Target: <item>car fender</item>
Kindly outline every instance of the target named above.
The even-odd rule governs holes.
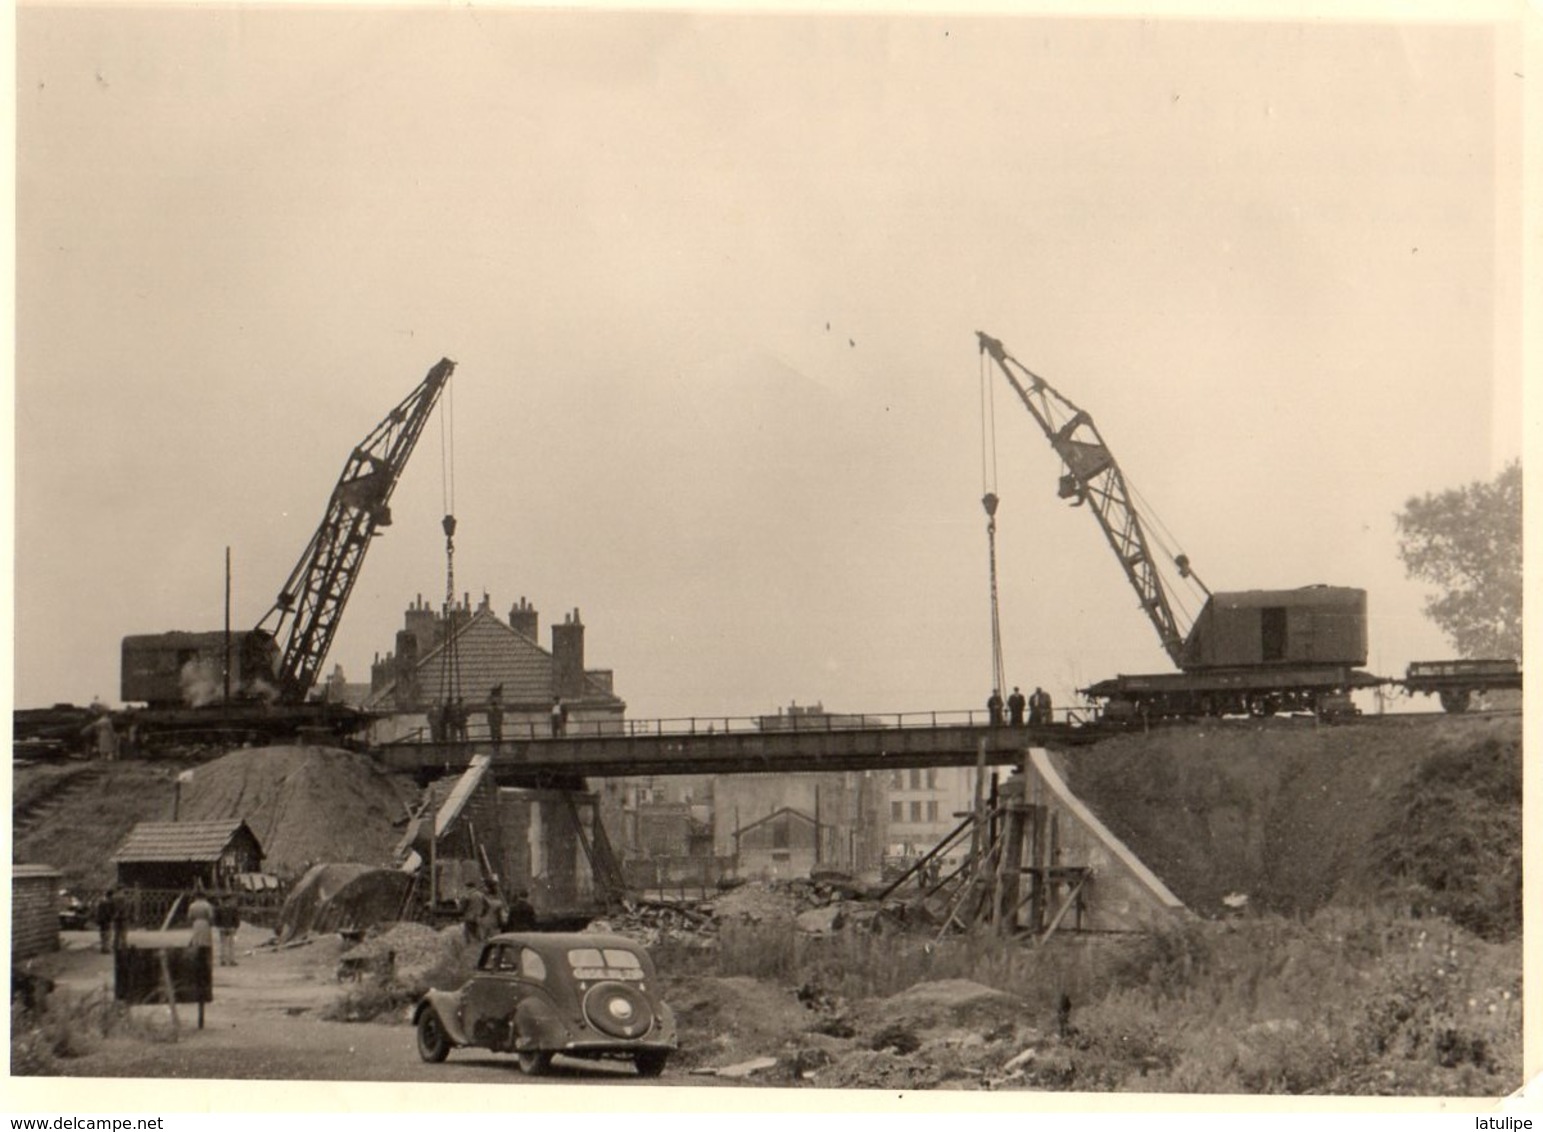
[[[413,1024],[417,1025],[425,1010],[434,1010],[446,1035],[457,1045],[467,1045],[468,1043],[458,1015],[458,996],[453,992],[431,990],[424,995],[415,1008],[412,1017]]]
[[[543,998],[531,996],[520,1001],[515,1012],[515,1033],[514,1048],[518,1050],[545,1049],[561,1049],[570,1039],[569,1029],[553,1006]]]

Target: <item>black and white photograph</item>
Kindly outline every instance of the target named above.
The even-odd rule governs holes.
[[[1539,36],[1525,5],[980,9],[22,2],[15,9],[10,1109],[15,1112],[258,1112],[365,1095],[400,1113],[458,1108],[858,1105],[992,1093],[1000,1110],[1367,1098],[1480,1114],[1525,1111],[1523,873],[1524,260],[1524,162]]]

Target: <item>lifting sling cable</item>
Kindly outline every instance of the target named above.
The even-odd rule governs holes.
[[[994,397],[984,354],[980,361],[982,424],[983,505],[988,518],[987,526],[989,562],[991,639],[992,643],[992,686],[994,695],[1000,698],[1006,686],[1000,626],[998,578],[995,535],[998,500],[995,490],[997,474],[994,415]]]

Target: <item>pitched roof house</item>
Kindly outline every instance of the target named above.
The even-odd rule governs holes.
[[[372,667],[372,688],[365,706],[377,710],[419,714],[453,694],[474,710],[486,705],[496,688],[505,713],[545,721],[555,698],[560,696],[569,711],[587,720],[621,719],[626,704],[612,692],[612,671],[584,668],[584,627],[577,608],[551,627],[551,650],[543,649],[536,641],[537,615],[524,599],[510,611],[508,622],[496,615],[486,594],[474,612],[468,600],[456,604],[447,615],[431,609],[420,597],[406,612],[406,627],[397,634],[397,651],[377,659]]]

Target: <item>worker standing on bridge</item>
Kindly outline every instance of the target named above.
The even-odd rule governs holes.
[[[1051,696],[1040,687],[1036,688],[1029,700],[1030,714],[1030,724],[1035,725],[1043,725],[1053,722]]]
[[[503,707],[502,702],[503,684],[498,684],[490,690],[486,715],[491,742],[496,745],[502,742]]]
[[[1004,723],[1003,709],[1004,705],[999,689],[994,688],[987,702],[989,721],[990,727],[1001,727]]]
[[[1008,698],[1007,703],[1009,714],[1009,722],[1014,727],[1021,727],[1024,723],[1024,714],[1027,701],[1018,686],[1014,686],[1012,694]]]
[[[445,707],[440,701],[436,701],[430,705],[428,712],[428,725],[431,742],[438,744],[443,741],[445,736]]]
[[[551,712],[551,735],[555,738],[564,736],[567,713],[567,709],[563,704],[560,696],[555,696]]]

